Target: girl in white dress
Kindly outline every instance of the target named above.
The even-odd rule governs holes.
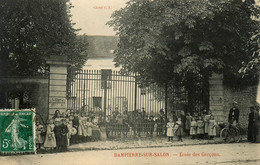
[[[44,144],[44,148],[50,148],[51,150],[55,148],[56,146],[56,141],[54,132],[54,128],[55,126],[53,120],[49,120],[48,123],[47,127],[46,136]]]
[[[197,130],[197,122],[196,122],[194,117],[193,116],[191,123],[190,131],[190,135],[193,136],[190,138],[194,139],[197,133],[196,128]]]
[[[209,123],[209,127],[208,125],[209,129],[208,134],[209,135],[209,139],[212,139],[212,141],[215,135],[216,137],[216,130],[217,124],[215,120],[213,115],[211,115],[210,118]]]
[[[173,127],[174,129],[174,123],[172,118],[170,118],[169,121],[166,126],[167,128],[167,133],[168,141],[173,141],[174,132]]]
[[[43,124],[42,126],[38,120],[36,123],[36,135],[35,142],[38,150],[39,148],[40,150],[42,143],[43,145],[43,140],[41,136],[41,134],[43,131]]]

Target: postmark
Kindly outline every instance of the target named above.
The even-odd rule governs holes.
[[[35,120],[35,109],[28,109],[24,110],[0,110],[0,149],[1,153],[26,153],[26,152],[30,153],[35,152]]]

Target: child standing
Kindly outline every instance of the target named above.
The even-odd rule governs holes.
[[[201,116],[198,117],[197,126],[197,131],[198,139],[202,139],[204,134],[204,121],[203,121]]]
[[[156,118],[154,126],[154,136],[158,136],[157,129],[158,123],[157,125],[158,120]]]
[[[84,136],[83,137],[84,127],[84,123],[83,118],[81,115],[79,118],[79,124],[77,132],[78,130],[78,137],[80,142],[83,142]]]
[[[91,141],[92,139],[92,131],[94,126],[91,122],[91,119],[89,118],[87,118],[86,126],[87,128],[87,141]]]
[[[56,142],[56,146],[55,150],[59,151],[61,148],[61,120],[55,120],[54,124],[55,123],[54,131]]]
[[[85,115],[83,118],[82,116],[82,120],[81,118],[83,125],[83,132],[82,141],[85,142],[87,141],[87,128],[86,124],[87,122],[87,118]]]
[[[208,133],[209,129],[208,125],[209,125],[210,116],[211,116],[209,111],[207,112],[205,112],[204,119],[205,124],[204,127],[204,138],[208,139],[206,138],[208,138]]]
[[[213,115],[210,116],[209,125],[209,132],[208,130],[209,139],[212,139],[212,141],[215,135],[216,137],[216,130],[217,124],[215,120]]]
[[[167,133],[168,141],[173,141],[174,131],[173,133],[174,123],[172,118],[170,118],[169,121],[166,126],[167,128]]]
[[[79,128],[79,118],[77,113],[75,113],[71,116],[73,116],[73,121],[72,119],[73,126],[76,130],[76,132],[75,130],[76,134],[71,136],[71,144],[74,144],[79,142],[78,130]]]
[[[176,123],[177,127],[178,125],[176,132],[177,137],[178,135],[178,141],[181,141],[182,143],[183,129],[183,124],[180,117],[179,117]]]
[[[72,130],[73,126],[71,125],[73,125],[72,121],[66,120],[68,129],[67,137],[68,147],[70,145],[70,141],[72,133]]]
[[[63,119],[62,122],[61,126],[60,124],[61,132],[61,137],[60,150],[62,151],[66,151],[67,149],[68,142],[67,139],[67,133],[69,132],[68,129],[67,124],[65,119]]]
[[[43,124],[42,126],[38,120],[36,123],[36,137],[35,141],[36,143],[37,149],[41,149],[40,148],[43,143],[43,140],[41,136],[41,134],[43,131]]]
[[[196,135],[196,132],[197,124],[194,117],[193,117],[191,122],[190,133],[191,137],[192,135],[191,139],[194,139]]]
[[[55,137],[54,130],[55,125],[53,124],[53,120],[49,120],[48,123],[47,127],[46,136],[44,144],[44,148],[50,148],[52,151],[56,146],[56,141]]]
[[[188,111],[186,118],[185,126],[187,134],[188,136],[190,134],[190,130],[192,117]]]

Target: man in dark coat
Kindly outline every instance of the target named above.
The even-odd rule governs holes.
[[[233,107],[230,109],[228,118],[228,122],[231,124],[235,123],[234,122],[235,120],[237,124],[239,121],[239,109],[237,107],[237,102],[234,101],[233,103]]]
[[[257,107],[255,107],[254,110],[253,126],[253,128],[252,133],[253,131],[252,138],[252,142],[259,142],[259,120],[260,122],[259,118],[260,120],[259,115],[259,111]]]
[[[251,142],[253,141],[254,133],[254,107],[250,107],[250,111],[248,121],[249,122],[248,125],[248,141]]]

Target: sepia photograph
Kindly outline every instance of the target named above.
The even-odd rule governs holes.
[[[0,0],[0,164],[7,165],[159,165],[191,165],[195,164],[224,165],[260,165],[260,0]]]

